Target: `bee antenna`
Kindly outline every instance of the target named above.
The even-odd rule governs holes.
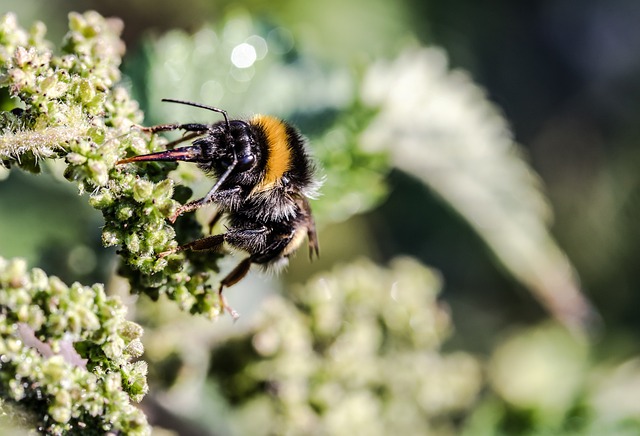
[[[164,99],[160,100],[164,102],[169,102],[181,104],[196,107],[213,111],[222,114],[225,120],[226,125],[227,129],[227,133],[230,133],[230,125],[227,113],[225,110],[221,109],[211,106],[198,103],[181,100],[164,98]]]

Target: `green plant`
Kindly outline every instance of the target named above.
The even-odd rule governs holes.
[[[146,362],[132,360],[142,355],[143,347],[141,341],[142,327],[125,319],[126,309],[117,298],[107,297],[101,284],[88,287],[75,283],[69,286],[56,277],[49,277],[40,269],[28,270],[25,263],[19,260],[8,261],[0,257],[0,381],[1,407],[5,413],[13,406],[29,411],[24,423],[47,434],[79,433],[84,430],[122,432],[126,434],[149,434],[149,427],[143,413],[132,405],[131,401],[139,402],[147,391]]]
[[[321,225],[341,221],[372,208],[388,194],[384,176],[394,167],[411,174],[442,197],[467,220],[512,275],[530,289],[559,321],[579,332],[588,325],[591,311],[565,258],[548,231],[548,208],[534,176],[511,139],[504,121],[472,82],[459,72],[451,72],[441,50],[410,48],[394,61],[376,63],[354,72],[343,68],[327,69],[277,38],[268,40],[275,30],[242,14],[227,17],[221,28],[205,27],[192,36],[173,31],[145,47],[147,63],[137,90],[140,99],[151,103],[146,120],[177,121],[188,112],[167,113],[156,103],[161,96],[198,100],[228,87],[236,93],[219,99],[231,114],[259,110],[291,118],[309,134],[326,180],[322,197],[312,205]],[[238,415],[259,413],[262,431],[352,430],[367,427],[374,431],[421,428],[450,434],[459,427],[459,416],[469,411],[484,380],[477,360],[465,353],[442,353],[440,346],[451,328],[446,312],[436,301],[440,283],[434,272],[406,258],[385,269],[366,261],[340,268],[290,292],[290,301],[278,297],[265,307],[254,328],[213,350],[209,377]],[[20,27],[12,13],[0,19],[0,161],[3,167],[37,172],[52,159],[65,160],[65,176],[104,217],[103,245],[119,247],[120,275],[128,279],[132,291],[159,300],[163,295],[186,312],[216,318],[221,310],[215,289],[220,255],[186,252],[162,258],[157,255],[203,234],[193,213],[179,218],[174,227],[166,221],[192,194],[182,181],[195,189],[205,180],[196,171],[171,164],[115,166],[122,156],[160,151],[168,140],[139,130],[144,115],[121,81],[122,22],[90,12],[69,15],[69,31],[58,48],[45,39],[45,26],[38,22],[29,31]],[[145,363],[132,361],[142,354],[140,326],[124,320],[124,307],[115,299],[105,296],[101,285],[67,285],[37,269],[29,272],[21,260],[0,260],[0,314],[3,408],[28,409],[42,432],[62,433],[94,431],[150,432],[141,412],[130,406],[147,392]],[[219,68],[240,44],[275,47],[269,56],[257,50],[255,66]],[[162,344],[171,356],[158,364],[179,367],[187,354],[162,337]],[[184,75],[170,81],[174,53],[186,54]],[[267,92],[277,80],[288,85],[280,94]],[[449,380],[457,390],[446,393],[439,380]],[[355,393],[342,403],[339,394]]]

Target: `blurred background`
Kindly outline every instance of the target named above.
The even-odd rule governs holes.
[[[176,421],[161,424],[182,434],[240,434],[236,423],[210,424],[204,412],[193,413],[175,406],[190,395],[211,395],[218,411],[247,406],[238,386],[216,390],[207,386],[206,377],[219,385],[234,370],[214,364],[233,355],[243,365],[258,364],[232,344],[255,344],[254,314],[260,314],[263,296],[297,286],[362,257],[381,268],[397,256],[409,256],[432,268],[442,285],[433,286],[449,321],[432,353],[463,353],[478,364],[478,372],[462,371],[474,387],[456,409],[426,415],[414,434],[637,434],[640,430],[640,391],[638,267],[640,202],[640,128],[637,119],[640,91],[640,4],[631,0],[490,1],[328,0],[323,2],[206,0],[111,2],[49,1],[0,2],[0,13],[14,11],[23,27],[38,19],[47,23],[49,40],[59,41],[67,30],[67,12],[92,9],[124,20],[124,84],[140,102],[148,124],[209,119],[210,114],[158,103],[164,97],[198,101],[224,108],[237,117],[263,111],[290,119],[311,138],[312,150],[326,167],[325,195],[316,203],[323,258],[311,266],[301,254],[281,279],[253,274],[248,283],[227,296],[244,317],[236,326],[225,319],[214,323],[185,316],[169,305],[162,307],[141,301],[131,313],[147,327],[147,359],[151,365],[149,411],[173,409]],[[118,259],[100,245],[101,216],[61,178],[55,165],[37,177],[17,171],[4,172],[0,184],[0,256],[22,258],[68,281],[106,282],[126,299],[126,285],[113,276]],[[209,348],[163,349],[154,343],[173,327],[198,337]],[[194,173],[194,192],[206,190],[210,182]],[[586,326],[588,339],[559,325]],[[576,294],[580,288],[596,308],[590,311]],[[192,385],[177,388],[181,379]]]

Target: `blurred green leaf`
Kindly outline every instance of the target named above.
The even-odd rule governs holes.
[[[549,228],[551,212],[537,176],[522,157],[522,151],[514,142],[506,122],[499,112],[488,100],[481,89],[462,71],[449,71],[445,52],[436,48],[407,49],[394,61],[376,63],[372,66],[363,84],[363,99],[373,107],[380,108],[380,112],[363,135],[362,142],[374,150],[389,152],[394,165],[419,179],[433,190],[471,225],[511,275],[524,284],[555,317],[578,332],[593,326],[594,310],[582,292],[571,264],[551,234]]]

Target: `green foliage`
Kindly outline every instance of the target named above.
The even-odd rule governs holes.
[[[447,311],[437,302],[441,279],[433,272],[408,258],[395,259],[388,270],[363,260],[316,277],[304,286],[295,287],[289,295],[290,300],[275,297],[267,302],[255,324],[250,331],[217,347],[213,353],[210,373],[220,385],[224,397],[235,406],[233,411],[236,434],[328,434],[335,435],[366,434],[375,435],[398,434],[455,434],[455,417],[472,406],[481,385],[481,372],[477,360],[465,353],[441,353],[440,346],[450,333],[451,327]]]
[[[450,71],[446,54],[438,48],[412,48],[391,61],[381,61],[371,67],[363,83],[363,101],[381,109],[362,135],[362,141],[373,149],[390,153],[393,164],[428,186],[468,222],[510,274],[527,288],[554,317],[576,332],[583,333],[593,326],[597,317],[590,303],[583,293],[570,263],[550,232],[551,211],[543,194],[538,177],[523,158],[521,148],[514,142],[506,121],[494,105],[484,96],[483,91],[461,71]]]
[[[69,287],[56,277],[49,277],[40,269],[27,270],[25,262],[18,260],[8,261],[0,257],[0,389],[3,413],[12,411],[4,406],[18,405],[34,414],[27,424],[47,434],[65,434],[86,429],[120,432],[127,434],[149,434],[149,428],[142,412],[129,403],[140,401],[147,391],[146,375],[147,363],[131,361],[144,353],[141,341],[142,327],[125,319],[126,309],[118,299],[106,296],[103,287],[99,285],[88,287],[75,283]]]
[[[537,180],[513,142],[504,119],[465,75],[449,71],[444,54],[434,49],[409,49],[397,59],[353,71],[346,66],[325,66],[296,49],[286,31],[237,13],[215,27],[204,27],[193,35],[175,31],[147,44],[133,78],[142,102],[148,105],[147,122],[181,122],[209,116],[185,107],[159,104],[160,97],[172,97],[218,105],[237,118],[260,110],[290,119],[309,135],[324,180],[323,196],[312,205],[320,223],[336,222],[373,208],[387,193],[385,176],[393,164],[431,188],[467,220],[513,276],[529,288],[562,323],[579,331],[587,325],[591,312],[568,262],[549,233],[550,212]],[[288,293],[290,300],[275,296],[262,310],[253,328],[214,349],[207,374],[233,409],[229,425],[239,433],[344,434],[452,434],[463,428],[473,434],[502,432],[506,434],[583,433],[637,427],[634,408],[617,413],[606,406],[608,397],[624,404],[623,383],[590,382],[589,346],[557,328],[510,337],[491,357],[486,380],[477,359],[465,353],[443,353],[440,348],[452,329],[447,311],[437,302],[441,282],[434,272],[409,259],[399,259],[386,270],[364,260],[320,276]],[[165,222],[177,206],[210,182],[191,167],[164,163],[115,166],[119,158],[161,150],[167,140],[141,132],[142,113],[120,81],[122,23],[91,12],[69,16],[69,31],[57,49],[45,38],[45,26],[38,22],[28,31],[21,28],[11,13],[0,18],[0,84],[5,111],[0,112],[0,163],[37,173],[45,159],[64,158],[66,176],[104,217],[103,244],[120,247],[121,272],[134,290],[155,300],[164,294],[185,311],[215,317],[221,312],[214,286],[219,256],[186,252],[161,258],[157,255],[202,234],[193,213],[178,219],[174,228]],[[123,305],[104,294],[101,286],[67,285],[37,269],[28,273],[23,262],[0,260],[0,390],[4,409],[26,406],[43,432],[60,433],[93,429],[131,434],[149,432],[142,413],[129,404],[146,394],[146,364],[131,361],[142,354],[140,326],[124,320]],[[196,341],[208,329],[190,320],[199,335],[179,329],[172,338],[158,334],[154,342],[168,357],[154,368],[169,388],[181,382],[180,366],[193,357],[185,338]],[[630,379],[638,379],[637,362],[623,368]],[[195,343],[200,354],[208,354],[210,344]],[[234,62],[238,49],[253,56]],[[622,369],[603,369],[604,378]],[[468,424],[460,418],[472,413]],[[189,189],[175,181],[188,181]],[[478,397],[484,387],[490,394]]]
[[[17,36],[5,39],[1,69],[3,87],[8,87],[11,97],[23,108],[3,113],[0,142],[0,158],[8,165],[38,167],[42,158],[59,156],[65,158],[67,165],[65,176],[78,184],[80,192],[89,192],[89,203],[102,212],[106,222],[102,237],[105,246],[121,245],[122,273],[131,280],[133,292],[145,293],[155,298],[164,293],[186,310],[215,316],[220,312],[216,295],[208,292],[208,281],[216,270],[215,262],[202,263],[202,255],[177,255],[161,259],[157,255],[177,245],[175,230],[165,222],[179,204],[174,199],[174,182],[166,176],[175,165],[159,165],[115,167],[116,161],[128,154],[140,154],[159,150],[164,141],[155,137],[149,138],[135,127],[142,119],[142,114],[125,89],[116,85],[120,78],[119,66],[124,47],[118,36],[123,26],[119,20],[106,20],[96,13],[89,12],[83,15],[71,13],[69,23],[70,29],[62,44],[62,55],[56,55],[44,39],[44,27],[41,23],[33,27],[38,30],[33,37],[18,27],[14,16],[9,14],[4,17],[0,34]],[[193,224],[193,219],[185,216],[184,222]]]

